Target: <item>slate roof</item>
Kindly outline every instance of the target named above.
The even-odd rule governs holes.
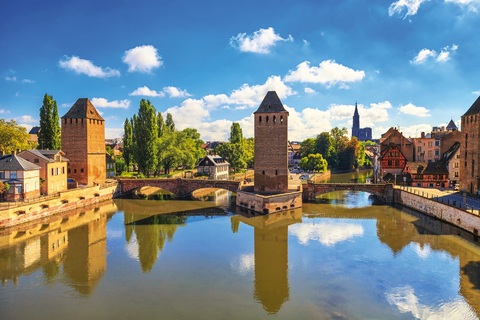
[[[460,147],[460,142],[456,141],[442,156],[443,156],[442,161],[447,161],[447,162],[451,160],[457,151]]]
[[[91,102],[88,98],[79,98],[75,103],[70,109],[61,119],[70,118],[83,118],[99,120],[105,121],[100,115]]]
[[[215,166],[222,164],[229,164],[225,159],[224,157],[208,155],[201,159],[198,165],[201,166],[205,159],[206,161],[206,159],[210,160],[209,164],[206,165],[209,166],[211,164]],[[203,166],[205,166],[204,164]]]
[[[284,107],[275,91],[268,91],[262,102],[259,107],[254,113],[254,114],[259,113],[270,113],[287,112]]]
[[[65,153],[63,151],[59,150],[38,150],[35,149],[31,150],[24,150],[48,162],[54,162],[54,157],[59,153],[61,153],[62,157],[62,161],[69,161],[68,159],[64,157]]]
[[[40,130],[40,126],[34,126],[29,132],[29,134],[38,134]]]
[[[413,174],[425,174],[427,175],[432,174],[430,175],[439,174],[449,174],[448,170],[444,162],[443,161],[437,162],[422,162],[416,161],[418,162],[409,162],[407,165],[412,173]]]
[[[20,171],[37,170],[42,168],[16,155],[8,154],[10,155],[4,155],[0,157],[0,170],[3,171]]]
[[[453,121],[452,119],[447,126],[446,129],[451,131],[454,130],[458,130],[458,128],[454,122]]]
[[[480,95],[477,99],[463,116],[466,116],[480,113]]]

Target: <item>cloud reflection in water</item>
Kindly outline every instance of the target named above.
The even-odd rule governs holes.
[[[342,242],[355,237],[359,237],[363,236],[364,232],[363,226],[357,224],[340,222],[324,222],[316,224],[308,223],[296,224],[289,227],[289,233],[297,237],[301,245],[308,245],[310,241],[317,241],[326,246],[333,246],[337,243]]]

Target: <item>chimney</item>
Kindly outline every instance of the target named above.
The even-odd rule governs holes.
[[[10,153],[13,155],[16,155],[16,150],[14,150]]]
[[[421,132],[421,137],[422,139],[425,138],[425,132]]]

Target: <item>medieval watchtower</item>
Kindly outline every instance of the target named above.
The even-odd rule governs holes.
[[[460,190],[466,192],[477,194],[480,189],[480,147],[479,143],[480,139],[480,96],[461,118],[461,127],[463,139],[460,149]]]
[[[106,178],[105,139],[105,129],[104,120],[100,115],[88,98],[80,98],[61,119],[61,129],[62,149],[69,160],[67,176],[82,184],[91,185],[104,183]]]
[[[288,142],[288,114],[275,91],[269,91],[266,95],[259,108],[254,114],[254,122],[255,154],[254,172],[255,176],[254,183],[254,192],[279,193],[283,193],[288,192],[288,152],[287,148]]]

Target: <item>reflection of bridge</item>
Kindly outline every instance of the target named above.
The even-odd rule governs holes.
[[[189,196],[193,191],[204,188],[212,188],[225,189],[233,192],[237,192],[243,182],[236,181],[216,180],[183,179],[123,179],[119,179],[122,194],[127,194],[133,191],[133,190],[148,186],[153,187],[157,187],[173,193],[178,197]]]
[[[303,185],[303,200],[314,201],[316,196],[323,194],[336,191],[342,191],[346,190],[357,191],[361,191],[369,193],[376,196],[381,200],[388,202],[393,202],[393,184],[366,184],[344,183],[325,183],[315,184],[310,182]]]

